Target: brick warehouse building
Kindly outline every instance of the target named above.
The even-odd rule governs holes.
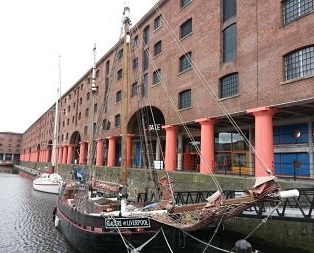
[[[16,162],[20,160],[21,145],[22,139],[22,134],[20,133],[6,132],[0,132],[0,166],[2,161],[14,161]]]
[[[314,177],[313,151],[314,91],[314,0],[263,0],[214,0],[210,1],[192,0],[160,0],[131,30],[131,63],[129,93],[128,137],[127,162],[130,167],[144,167],[144,162],[140,157],[142,150],[142,137],[139,132],[143,122],[139,112],[153,111],[153,117],[144,116],[144,127],[150,131],[150,142],[155,161],[163,161],[165,170],[198,170],[202,173],[208,173],[206,163],[213,172],[243,173],[265,175],[264,164],[277,175]],[[94,134],[96,158],[93,164],[100,166],[118,166],[121,152],[120,121],[123,74],[123,49],[121,40],[96,63],[96,84],[98,89],[95,95],[91,92],[92,69],[88,70],[59,100],[60,115],[58,136],[57,159],[59,163],[69,164],[73,163],[84,164],[88,162],[92,134]],[[23,133],[21,161],[51,162],[55,104]],[[236,131],[228,119],[229,113],[240,128],[241,134]],[[191,142],[181,122],[185,122],[193,137]],[[254,148],[245,143],[245,137],[253,143]],[[196,151],[196,147],[201,148],[202,160]],[[156,134],[161,137],[160,146]]]

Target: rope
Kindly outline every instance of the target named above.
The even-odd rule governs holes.
[[[167,245],[171,253],[173,253],[173,252],[170,246],[165,234],[163,229],[161,226],[161,230]]]
[[[213,239],[217,233],[222,222],[223,218],[222,216],[213,234],[208,243],[204,249],[202,253],[205,253],[207,249],[209,244],[211,244],[211,243]]]
[[[207,90],[214,100],[220,107],[224,114],[228,119],[232,125],[243,138],[244,140],[250,147],[255,154],[256,158],[260,161],[263,166],[264,170],[268,172],[270,170],[269,169],[266,164],[261,158],[257,152],[256,154],[256,150],[255,148],[244,134],[238,125],[229,113],[226,108],[215,93],[215,92],[198,67],[191,57],[188,57],[187,59],[193,68],[198,77],[205,88]],[[187,54],[187,52],[183,47],[180,42],[177,38],[176,34],[171,27],[168,20],[165,17],[160,9],[158,5],[156,5],[153,7],[158,14],[162,15],[163,19],[163,22],[168,30],[173,40],[177,45],[183,54]],[[208,164],[206,164],[206,161],[202,158],[205,163],[207,168],[209,168]],[[181,117],[179,117],[181,121],[181,123],[183,122]],[[161,78],[161,83],[163,83],[162,79]],[[173,99],[171,101],[173,104]],[[177,115],[179,114],[176,111]],[[174,108],[176,109],[175,105]],[[155,65],[154,68],[156,68]]]
[[[149,239],[141,245],[136,248],[128,241],[125,239],[120,230],[117,226],[115,228],[118,232],[125,246],[129,253],[140,253],[143,248],[154,239],[159,234],[162,229],[161,227],[150,239]],[[112,215],[111,219],[115,220],[115,219]]]
[[[187,235],[193,239],[194,239],[199,242],[207,246],[222,252],[230,253],[234,253],[235,252],[225,250],[221,248],[215,246],[207,243],[199,239],[194,236],[183,230],[181,230],[183,233]]]
[[[266,218],[262,219],[262,220],[249,234],[243,239],[248,239],[261,225],[267,222],[270,217],[279,207],[282,202],[280,200],[278,204],[277,204]]]

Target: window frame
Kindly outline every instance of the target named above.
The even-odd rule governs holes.
[[[183,110],[186,109],[191,108],[192,104],[192,94],[191,89],[187,89],[182,91],[178,94],[178,108],[179,110]]]
[[[116,92],[116,103],[117,103],[121,102],[122,98],[122,91],[120,90]]]
[[[156,85],[160,83],[161,81],[161,77],[162,79],[161,74],[161,69],[158,69],[154,71],[153,74],[153,85]]]
[[[194,19],[190,18],[188,19],[180,25],[180,39],[183,39],[187,37],[192,34],[193,30],[193,20]]]
[[[154,56],[156,56],[160,54],[161,54],[162,50],[162,41],[160,40],[154,44]]]
[[[237,24],[235,23],[233,23],[228,26],[222,31],[223,35],[223,46],[222,59],[223,63],[230,62],[234,61],[237,57]],[[234,37],[231,39],[232,35]]]
[[[192,0],[180,0],[180,8],[183,8],[192,2]]]
[[[121,126],[121,116],[122,115],[118,114],[116,115],[115,116],[115,127],[117,128]]]
[[[313,12],[314,8],[314,5],[313,0],[295,0],[283,0],[282,3],[282,21],[284,25],[290,24],[291,23],[307,15],[312,12]],[[308,1],[302,5],[301,6],[301,1]],[[303,6],[303,11],[302,9]]]
[[[192,52],[190,51],[183,55],[179,58],[179,73],[180,73],[190,70],[192,67]]]
[[[219,80],[219,99],[223,99],[235,96],[239,94],[239,76],[238,72],[233,72],[221,77]],[[228,86],[229,84],[229,87],[225,87]]]
[[[123,77],[123,72],[122,68],[118,70],[117,73],[117,81],[121,80]]]
[[[302,78],[314,75],[314,45],[310,45],[306,47],[305,47],[292,51],[285,55],[283,59],[284,67],[284,77],[285,81],[289,81],[295,79]],[[293,61],[293,60],[297,60],[298,61]]]
[[[154,20],[154,30],[156,30],[160,28],[161,26],[162,28],[162,15],[157,16]]]

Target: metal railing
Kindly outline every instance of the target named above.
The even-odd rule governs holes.
[[[272,219],[283,220],[298,221],[305,222],[314,223],[314,217],[313,213],[314,205],[314,188],[299,188],[299,195],[296,199],[296,197],[284,199],[282,202],[272,215]],[[180,192],[175,192],[174,196],[176,204],[181,205],[185,205],[198,203],[205,202],[208,197],[212,195],[216,191],[182,191]],[[269,215],[278,203],[260,203],[262,204],[257,204],[243,212],[237,216],[252,218],[263,218]],[[241,195],[243,191],[228,190],[224,191],[224,195],[227,199],[234,198]],[[146,197],[147,197],[145,193],[138,193],[138,201],[146,202]]]

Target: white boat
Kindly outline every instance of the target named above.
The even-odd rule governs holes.
[[[44,173],[40,174],[37,178],[33,180],[33,189],[39,191],[49,193],[57,194],[59,193],[59,189],[62,182],[62,177],[56,172],[58,172],[57,155],[56,150],[57,146],[58,128],[58,107],[59,93],[61,93],[61,78],[59,74],[60,81],[59,79],[59,86],[57,90],[57,96],[55,110],[54,131],[53,141],[52,154],[52,160],[51,158],[52,163],[50,171],[52,171],[52,173]],[[60,57],[59,59],[59,73],[60,71]]]
[[[55,173],[50,174],[46,173],[42,173],[44,174],[40,174],[34,181],[33,179],[33,189],[39,191],[48,193],[57,194],[59,193],[59,188],[62,181],[62,177],[59,174]]]

